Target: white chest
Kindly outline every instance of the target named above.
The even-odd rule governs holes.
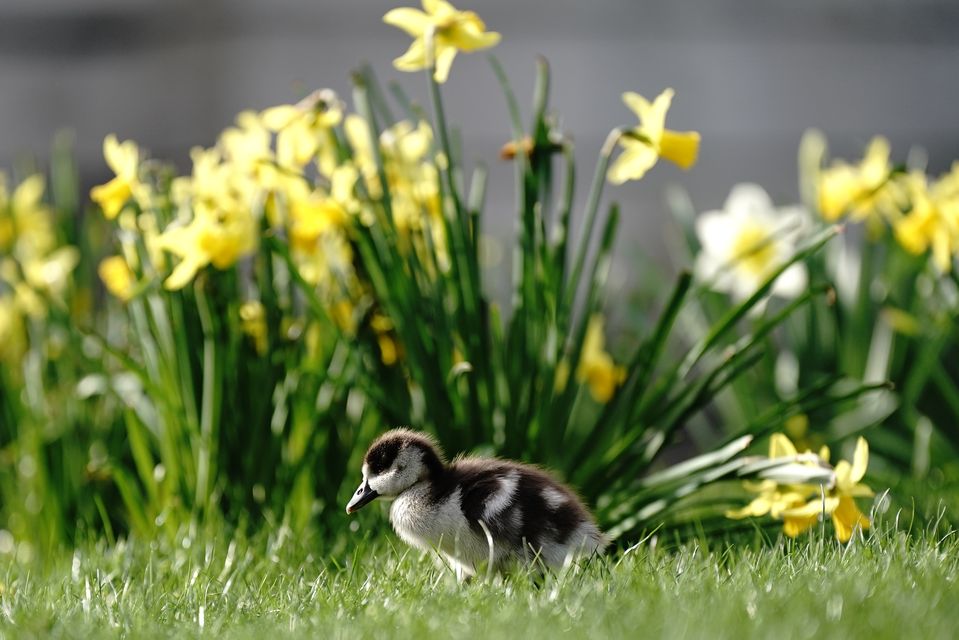
[[[475,533],[471,530],[460,505],[461,491],[457,488],[445,498],[439,501],[432,501],[428,485],[421,483],[404,492],[394,500],[390,510],[390,520],[397,534],[407,543],[422,549],[438,549],[455,556],[464,557],[472,556],[477,542]]]

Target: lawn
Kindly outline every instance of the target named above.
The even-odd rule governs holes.
[[[818,530],[805,538],[768,541],[758,531],[751,543],[688,542],[668,550],[662,540],[649,542],[540,581],[520,572],[458,585],[450,572],[400,545],[390,536],[357,536],[333,549],[321,549],[316,541],[298,540],[280,533],[254,540],[213,536],[208,543],[89,545],[44,563],[45,569],[9,563],[0,568],[0,634],[16,637],[241,637],[285,636],[358,637],[499,637],[552,638],[558,634],[580,637],[755,637],[955,638],[955,612],[959,602],[959,540],[952,529],[940,526],[911,531],[905,515],[880,517],[872,532],[848,545],[839,545],[828,531]]]
[[[209,147],[193,149],[189,171],[114,133],[103,140],[110,180],[87,191],[68,145],[58,143],[49,163],[0,174],[0,636],[49,637],[524,637],[943,637],[957,637],[959,470],[959,164],[923,163],[877,134],[856,162],[831,155],[825,135],[811,129],[798,144],[799,204],[777,201],[758,184],[733,184],[722,210],[701,210],[676,189],[670,192],[666,266],[620,230],[619,221],[646,215],[624,183],[698,162],[700,135],[681,108],[686,92],[633,76],[596,103],[624,101],[614,116],[599,108],[589,131],[610,128],[601,149],[583,148],[549,99],[552,79],[570,72],[527,60],[535,79],[490,52],[489,72],[502,88],[482,108],[506,108],[499,159],[463,147],[462,115],[445,82],[455,55],[492,48],[502,37],[475,14],[439,0],[423,0],[423,9],[393,8],[382,20],[414,37],[394,71],[420,71],[419,85],[408,85],[367,65],[353,71],[349,94],[323,88],[238,114]],[[342,511],[362,474],[368,495],[457,495],[471,526],[505,518],[504,501],[516,503],[502,539],[564,543],[565,493],[520,491],[516,474],[482,477],[442,469],[432,444],[363,456],[382,432],[403,425],[429,434],[447,454],[493,456],[540,465],[577,490],[616,545],[607,554],[544,576],[523,568],[458,584],[451,570],[398,543],[379,508],[348,518]],[[515,236],[503,244],[487,193],[511,188],[492,165],[512,163]],[[409,512],[440,539],[460,519],[444,508]],[[616,283],[615,252],[631,254],[629,282]],[[477,516],[465,500],[494,481]],[[409,482],[371,485],[391,472]]]

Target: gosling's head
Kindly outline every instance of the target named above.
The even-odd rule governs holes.
[[[362,469],[363,481],[353,495],[346,508],[347,513],[352,513],[381,496],[392,497],[400,494],[419,482],[438,477],[442,472],[444,463],[442,451],[432,438],[425,434],[405,429],[394,429],[380,436],[369,448],[365,456]]]

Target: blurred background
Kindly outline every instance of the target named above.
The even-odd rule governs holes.
[[[581,197],[596,154],[610,127],[635,122],[618,97],[626,89],[651,97],[669,85],[678,92],[668,122],[672,128],[700,130],[703,138],[700,164],[686,176],[673,166],[659,166],[646,180],[614,190],[625,209],[620,256],[639,246],[657,256],[663,251],[657,222],[665,216],[664,187],[677,181],[687,188],[698,210],[720,207],[733,183],[759,181],[781,203],[797,200],[795,156],[802,131],[811,125],[825,130],[835,154],[856,159],[872,134],[885,134],[893,141],[894,157],[903,160],[911,143],[925,148],[933,173],[945,169],[959,153],[959,37],[959,2],[948,0],[711,0],[705,1],[553,0],[536,4],[511,0],[477,0],[458,4],[477,11],[504,39],[494,53],[505,63],[519,95],[527,105],[536,54],[546,55],[555,69],[553,103],[576,142],[580,157]],[[25,158],[45,159],[55,130],[73,129],[85,186],[110,177],[101,155],[102,138],[110,132],[138,141],[155,157],[173,161],[186,171],[189,147],[210,144],[240,110],[294,101],[316,87],[331,87],[350,100],[349,70],[369,60],[383,80],[399,79],[415,99],[426,101],[423,76],[395,72],[389,62],[408,47],[408,36],[380,21],[386,10],[413,0],[206,0],[2,0],[0,10],[0,165],[10,167]],[[507,113],[484,53],[458,58],[446,92],[450,120],[462,128],[467,160],[484,160],[493,169],[489,204],[494,222],[486,232],[505,239],[512,234],[512,169],[497,160],[497,149],[510,135]],[[620,259],[617,270],[620,282],[630,264]]]

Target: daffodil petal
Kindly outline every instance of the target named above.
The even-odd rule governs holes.
[[[181,261],[174,269],[169,276],[164,282],[164,287],[168,290],[177,290],[181,289],[192,281],[198,271],[209,263],[198,256],[191,255]]]
[[[441,48],[437,54],[435,62],[435,72],[434,77],[437,82],[441,84],[446,82],[454,59],[457,53],[457,48],[449,46]]]
[[[868,465],[868,459],[869,453],[867,440],[860,436],[857,440],[856,448],[854,453],[852,467],[850,473],[850,479],[852,483],[858,483],[865,475]]]
[[[109,220],[115,219],[131,196],[132,192],[127,181],[118,176],[103,185],[96,186],[91,189],[90,196],[102,209],[105,217]]]
[[[419,38],[431,27],[432,23],[428,14],[413,8],[397,8],[389,11],[383,17],[383,22],[401,29],[414,38]]]
[[[783,532],[788,536],[794,538],[798,536],[813,526],[818,520],[818,515],[812,515],[808,516],[788,516],[784,518]]]
[[[770,437],[769,454],[769,458],[777,458],[790,457],[798,455],[796,448],[786,435],[779,433],[775,433]]]
[[[803,518],[812,516],[816,516],[822,513],[830,514],[835,510],[839,503],[839,498],[833,497],[826,497],[825,500],[818,498],[814,498],[803,505],[784,510],[783,517],[792,517]]]
[[[259,115],[264,126],[271,132],[276,132],[288,126],[295,120],[303,115],[303,112],[294,105],[278,105],[265,110]]]
[[[427,60],[425,43],[421,38],[413,41],[407,51],[401,56],[393,61],[394,67],[401,71],[416,71],[424,69],[428,66]]]
[[[33,174],[22,181],[15,190],[11,198],[12,206],[14,211],[18,210],[23,211],[35,208],[39,203],[42,197],[44,189],[44,177],[40,174]]]
[[[631,111],[633,111],[637,118],[642,121],[646,114],[650,111],[651,105],[644,97],[637,93],[633,92],[624,92],[622,95],[622,100]]]
[[[614,184],[622,184],[630,180],[640,180],[648,170],[654,166],[658,158],[656,150],[644,143],[637,141],[624,141],[624,150],[613,164],[608,173],[608,180]]]
[[[135,179],[137,173],[138,159],[138,151],[136,145],[133,141],[118,142],[116,135],[110,134],[104,141],[104,156],[108,165],[117,175],[129,181]]]
[[[867,529],[871,526],[869,520],[859,509],[851,497],[840,497],[837,507],[831,514],[837,538],[842,542],[847,542],[851,537],[853,532],[857,526],[862,529]]]
[[[807,290],[808,286],[808,277],[805,265],[801,263],[796,263],[787,268],[775,281],[771,292],[781,297],[788,298],[796,298]]]
[[[725,513],[726,517],[732,519],[743,519],[749,517],[760,517],[766,515],[769,511],[770,506],[769,501],[763,498],[756,498],[743,508],[734,510],[730,510]]]

